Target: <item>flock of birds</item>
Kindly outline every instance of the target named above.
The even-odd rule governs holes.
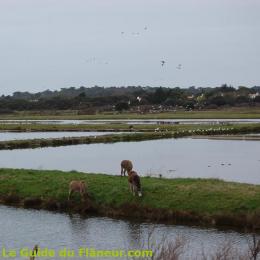
[[[224,164],[226,163],[221,163],[221,166],[225,166],[226,165],[231,166],[233,164],[229,163]],[[208,165],[208,167],[211,167],[211,165]]]
[[[106,61],[99,60],[94,57],[92,58],[90,58],[84,61],[87,63],[92,63],[103,64],[108,65],[109,63],[110,62]],[[165,66],[166,62],[165,60],[161,60],[160,62],[162,67]],[[182,64],[178,64],[178,66],[176,66],[176,69],[181,70],[182,68]]]
[[[109,63],[108,61],[100,60],[96,59],[98,58],[93,57],[92,58],[86,59],[85,62],[88,63],[92,63],[103,64],[108,65]],[[161,60],[160,63],[162,67],[164,67],[166,63],[166,60]],[[139,36],[140,34],[140,32],[132,32],[131,35],[135,36]],[[182,64],[178,64],[176,67],[177,70],[181,70],[182,68]],[[146,26],[142,29],[146,31],[148,30],[148,27]],[[123,35],[127,32],[121,31],[121,35]]]
[[[132,32],[131,34],[135,36],[141,35],[140,34],[140,32]],[[148,28],[146,25],[144,28],[145,32]],[[122,36],[124,34],[126,33],[123,31],[121,31]]]

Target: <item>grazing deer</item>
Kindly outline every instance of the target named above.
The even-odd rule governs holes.
[[[141,185],[140,178],[136,172],[132,170],[129,172],[128,173],[128,180],[130,191],[133,193],[134,197],[137,193],[140,198],[142,196]]]
[[[129,160],[122,160],[121,163],[121,176],[125,175],[126,171],[128,173],[133,169],[133,165],[131,161]]]
[[[86,196],[87,194],[88,196],[87,190],[87,186],[85,182],[83,181],[77,181],[73,180],[75,181],[71,181],[69,185],[69,191],[68,200],[70,200],[70,198],[73,192],[77,192],[80,193],[82,201]]]

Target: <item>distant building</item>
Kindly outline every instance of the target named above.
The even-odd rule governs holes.
[[[194,95],[189,95],[191,96],[187,96],[187,99],[192,100],[194,97]]]
[[[255,99],[258,95],[259,97],[259,92],[252,94],[248,94],[248,95],[250,99]]]

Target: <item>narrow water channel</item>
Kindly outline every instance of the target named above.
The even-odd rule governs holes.
[[[126,159],[133,160],[134,168],[141,176],[159,176],[159,174],[166,178],[188,177],[197,178],[219,178],[224,180],[255,184],[260,184],[260,176],[259,172],[260,166],[260,141],[226,140],[215,140],[184,138],[182,139],[173,139],[157,140],[137,142],[123,142],[111,144],[97,144],[56,147],[16,150],[4,150],[0,151],[0,167],[15,168],[48,169],[56,169],[68,171],[73,170],[97,173],[104,173],[116,175],[120,175],[120,164],[121,160]]]

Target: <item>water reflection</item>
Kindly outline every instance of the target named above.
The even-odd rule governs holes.
[[[126,227],[125,227],[127,231],[127,237],[126,244],[129,244],[130,246],[130,248],[140,248],[142,245],[142,238],[144,234],[143,233],[142,227],[140,223],[136,223],[126,222]]]
[[[81,216],[73,214],[69,214],[68,217],[68,226],[70,230],[70,235],[76,246],[77,247],[81,247],[86,244],[87,244],[87,238],[90,236],[89,231],[89,226],[87,221],[84,221],[84,220]]]
[[[147,248],[147,239],[151,230],[153,230],[152,240],[157,246],[165,234],[169,239],[174,239],[181,236],[185,238],[188,242],[185,254],[185,259],[194,259],[194,255],[201,254],[202,247],[207,255],[216,251],[225,241],[229,241],[240,250],[244,250],[247,246],[250,235],[231,231],[221,231],[214,229],[206,229],[190,227],[158,224],[142,223],[98,217],[94,217],[84,218],[77,215],[72,215],[55,213],[44,211],[17,209],[4,206],[0,206],[0,215],[2,220],[0,223],[0,245],[9,248],[19,249],[26,247],[32,248],[37,242],[42,248],[47,247],[56,251],[66,247],[77,251],[79,247],[84,247],[93,248],[101,250],[112,249],[132,249]],[[72,259],[83,259],[76,257]],[[15,260],[20,258],[11,258]]]

